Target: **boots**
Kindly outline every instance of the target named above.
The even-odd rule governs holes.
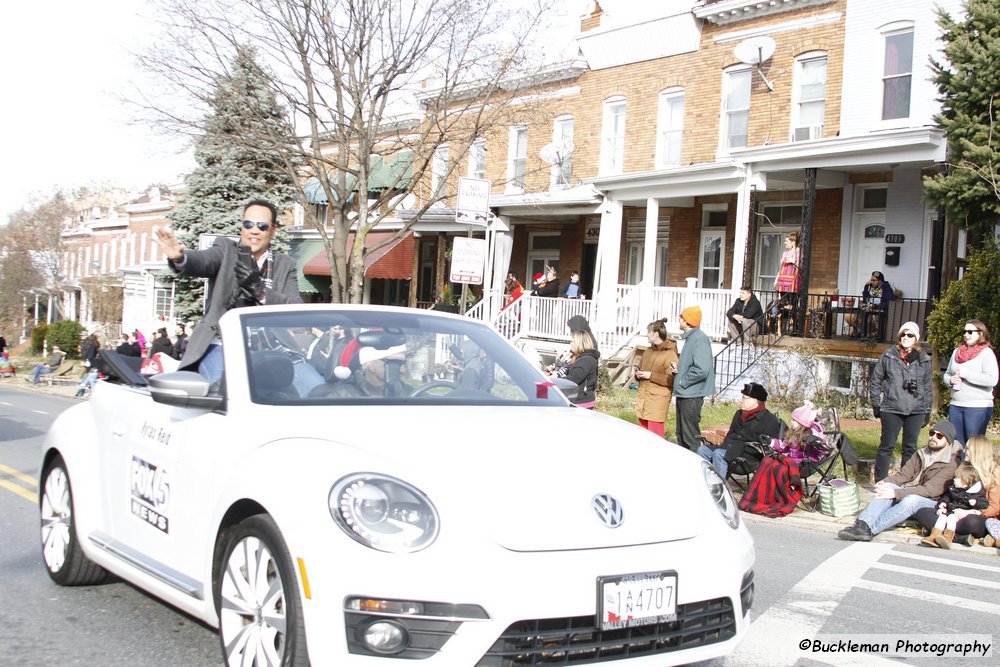
[[[920,544],[936,548],[939,547],[937,540],[943,536],[942,528],[934,527],[931,531],[929,536],[923,538],[920,542]]]
[[[86,389],[82,387],[76,390],[74,397],[77,398],[83,397],[86,391]]]
[[[988,547],[999,546],[993,536],[988,533],[983,539],[984,546]]]
[[[874,537],[869,526],[863,521],[858,519],[853,526],[842,529],[838,534],[839,539],[847,541],[852,541],[871,542]]]
[[[935,538],[936,545],[944,549],[950,549],[955,533],[953,529],[945,529],[943,533]]]

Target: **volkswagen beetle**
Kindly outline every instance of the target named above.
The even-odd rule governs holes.
[[[753,593],[754,545],[724,482],[701,458],[622,420],[572,406],[564,393],[574,386],[551,382],[493,329],[465,317],[403,308],[323,305],[258,307],[229,311],[220,322],[226,375],[216,385],[188,370],[144,377],[125,357],[107,354],[109,380],[98,382],[89,401],[67,410],[55,421],[45,441],[40,484],[41,544],[47,573],[59,585],[95,584],[109,571],[218,629],[227,664],[393,665],[409,659],[452,667],[605,663],[658,666],[710,659],[732,652],[747,632]]]

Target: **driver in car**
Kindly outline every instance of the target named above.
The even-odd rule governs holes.
[[[365,397],[406,397],[410,392],[400,378],[401,367],[405,361],[406,345],[398,345],[383,349],[367,346],[360,348],[357,356],[361,367],[352,372],[346,382],[323,385],[311,394],[312,397],[354,398]]]

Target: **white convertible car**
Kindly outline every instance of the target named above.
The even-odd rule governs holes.
[[[90,400],[62,413],[46,438],[40,485],[41,544],[48,573],[60,585],[96,584],[109,571],[218,629],[225,661],[232,665],[397,665],[408,659],[452,667],[563,664],[665,665],[706,660],[732,652],[747,632],[753,593],[754,544],[723,481],[701,458],[619,419],[572,406],[562,391],[523,358],[507,341],[480,323],[452,315],[400,308],[325,305],[246,308],[229,312],[220,323],[227,372],[218,386],[189,371],[143,376],[114,352],[107,355],[108,369],[117,379],[99,382]]]

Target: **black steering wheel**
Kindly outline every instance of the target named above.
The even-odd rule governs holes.
[[[441,388],[447,388],[454,392],[459,387],[455,382],[447,380],[434,380],[419,387],[410,393],[410,398],[415,398],[423,395],[434,389]]]

